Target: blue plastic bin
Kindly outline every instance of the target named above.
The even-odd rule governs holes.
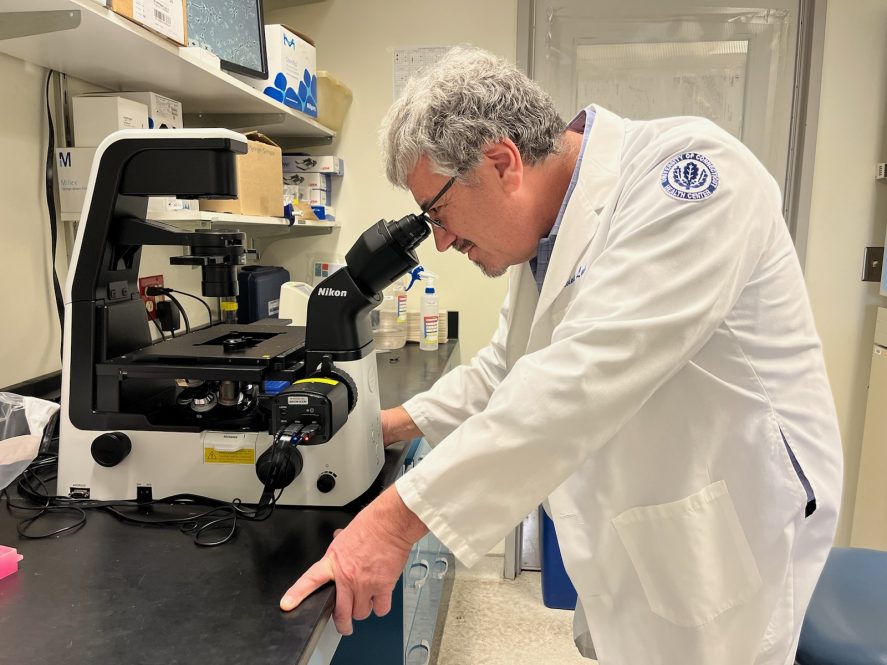
[[[574,610],[577,602],[577,593],[566,572],[561,555],[553,522],[540,507],[541,545],[541,576],[543,603],[548,608]]]

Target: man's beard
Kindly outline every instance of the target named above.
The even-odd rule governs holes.
[[[505,268],[491,269],[478,261],[476,261],[469,259],[472,263],[478,267],[485,276],[492,278],[496,278],[504,275],[507,271],[507,267]],[[463,239],[453,243],[452,248],[459,252],[466,255],[471,248],[475,246],[473,242]]]

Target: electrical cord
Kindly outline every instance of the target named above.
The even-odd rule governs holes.
[[[193,294],[168,287],[154,286],[150,286],[146,288],[146,295],[153,296],[163,295],[170,298],[181,312],[186,323],[186,331],[190,331],[188,327],[189,322],[184,310],[180,304],[172,294],[176,294],[183,295],[196,300],[204,306],[208,315],[208,325],[212,325],[213,321],[212,312],[207,302],[201,298]]]
[[[174,296],[170,293],[165,294],[170,300],[177,308],[180,312],[182,316],[185,326],[185,330],[186,334],[191,332],[190,324],[189,319],[185,310],[180,301]]]
[[[182,295],[195,299],[199,302],[205,307],[208,314],[208,321],[211,326],[213,322],[212,313],[208,303],[201,298],[190,293],[184,292],[176,289],[168,288],[167,290],[172,293],[176,293]]]
[[[163,330],[158,321],[156,317],[149,317],[152,322],[153,322],[159,333],[162,341],[166,341],[165,335]]]
[[[55,134],[50,102],[50,84],[55,70],[48,70],[45,87],[46,109],[48,131],[47,150],[45,168],[45,194],[50,225],[51,243],[51,251],[53,286],[60,328],[60,356],[63,356],[64,342],[64,301],[56,268],[58,228],[57,212],[55,206],[54,192]]]
[[[145,502],[130,500],[101,501],[50,495],[46,483],[56,478],[57,454],[40,454],[19,477],[16,486],[19,496],[35,505],[26,505],[14,502],[6,489],[0,490],[0,500],[6,498],[7,510],[11,515],[16,510],[37,513],[19,520],[16,532],[24,539],[43,539],[75,531],[86,524],[88,510],[103,510],[124,523],[152,527],[177,527],[183,533],[191,535],[195,545],[205,547],[220,546],[230,541],[235,536],[238,520],[263,521],[270,517],[282,493],[282,489],[266,498],[267,491],[263,493],[261,503],[255,508],[246,508],[240,498],[227,502],[192,494],[180,494]],[[207,507],[204,511],[182,517],[152,518],[141,515],[148,506],[177,505]],[[75,521],[51,531],[35,533],[31,530],[37,522],[49,515],[72,513]],[[210,539],[207,535],[222,530],[220,537]]]

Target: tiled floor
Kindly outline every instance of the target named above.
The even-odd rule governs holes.
[[[542,603],[540,573],[526,571],[514,581],[502,579],[503,559],[499,554],[487,556],[471,570],[457,565],[456,577],[438,657],[437,665],[595,665],[595,661],[582,658],[575,649],[572,639],[572,611],[547,609]]]

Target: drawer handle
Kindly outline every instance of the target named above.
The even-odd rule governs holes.
[[[410,647],[407,653],[407,658],[409,665],[429,665],[431,651],[429,642],[426,640],[422,640],[421,642]],[[413,662],[410,658],[413,654],[420,650],[424,650],[424,659],[419,663]]]
[[[410,568],[409,573],[411,580],[414,576],[414,569],[418,569],[415,573],[421,573],[421,577],[417,577],[413,583],[413,588],[419,589],[424,586],[430,571],[430,567],[427,561],[423,559],[418,562],[411,565]]]
[[[449,560],[446,558],[439,558],[434,562],[437,564],[443,564],[443,569],[439,572],[434,574],[435,579],[443,579],[447,575],[449,567]]]

